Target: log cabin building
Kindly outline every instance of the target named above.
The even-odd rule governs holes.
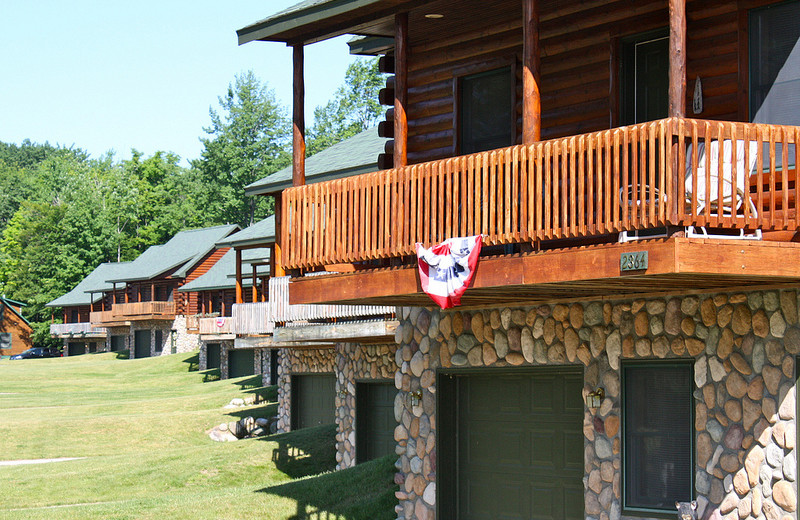
[[[23,308],[27,306],[25,303],[3,297],[0,297],[0,356],[10,356],[18,354],[32,347],[32,329],[29,322],[23,315]]]
[[[238,30],[239,42],[281,42],[294,48],[294,126],[293,186],[275,194],[278,208],[272,274],[291,276],[290,304],[398,305],[394,414],[398,519],[537,518],[655,518],[675,515],[675,501],[696,501],[698,519],[797,519],[797,357],[800,352],[798,309],[800,253],[796,190],[800,132],[800,1],[740,0],[567,0],[309,0]],[[342,34],[358,35],[355,51],[382,55],[383,70],[394,72],[380,98],[390,106],[380,133],[392,138],[375,172],[308,185],[305,178],[304,46]],[[429,246],[453,237],[481,234],[483,247],[475,276],[457,308],[441,311],[420,289],[414,244]]]
[[[194,350],[198,348],[197,335],[187,333],[187,317],[198,314],[198,293],[177,293],[180,287],[207,272],[228,251],[215,249],[215,243],[239,229],[235,224],[179,232],[163,245],[151,246],[132,262],[102,264],[69,293],[49,303],[50,307],[64,307],[65,323],[51,325],[51,335],[64,338],[66,346],[65,355],[89,352],[100,347],[93,342],[77,341],[76,334],[83,340],[96,336],[105,335],[104,350],[129,350],[132,359]],[[105,331],[98,335],[97,330]]]

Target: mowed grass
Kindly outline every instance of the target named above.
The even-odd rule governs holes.
[[[197,372],[197,353],[136,360],[119,359],[115,353],[104,353],[57,359],[0,361],[0,460],[86,457],[78,460],[32,465],[0,466],[0,519],[237,519],[241,518],[347,520],[395,518],[394,456],[366,463],[345,471],[332,472],[335,462],[333,425],[229,443],[215,443],[204,432],[218,423],[232,421],[247,415],[266,417],[276,414],[275,388],[259,388],[260,376],[213,382],[209,373]],[[251,392],[266,396],[269,402],[234,410],[222,409],[233,397],[243,397]]]

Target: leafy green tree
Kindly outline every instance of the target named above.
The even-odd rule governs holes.
[[[209,135],[201,140],[204,148],[199,159],[193,162],[193,167],[198,171],[206,189],[204,210],[211,222],[220,223],[234,223],[245,226],[271,213],[271,202],[262,197],[248,199],[244,194],[244,187],[249,184],[281,169],[290,162],[290,125],[284,109],[276,101],[274,93],[259,81],[251,70],[236,77],[234,83],[228,87],[226,95],[218,97],[220,111],[210,108],[211,125],[203,130]]]
[[[344,84],[337,89],[332,100],[325,105],[316,108],[314,112],[314,124],[309,133],[307,152],[311,155],[376,125],[382,119],[383,109],[378,100],[378,92],[385,84],[385,76],[379,72],[377,57],[368,59],[358,59],[349,65],[346,72]]]

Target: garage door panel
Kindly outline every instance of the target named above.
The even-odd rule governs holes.
[[[292,404],[292,430],[297,429],[335,423],[335,415],[334,397],[335,389],[335,378],[333,374],[314,374],[312,375],[304,375],[292,376],[291,380]]]
[[[454,473],[441,479],[452,489],[440,489],[445,517],[494,519],[533,518],[568,520],[583,518],[583,434],[582,375],[580,371],[548,368],[515,373],[489,371],[485,373],[460,375],[441,380],[446,387],[440,395],[452,395],[460,407],[455,415],[443,415],[442,439],[454,443],[458,448],[450,458],[456,457],[457,461],[440,461],[442,470]]]
[[[397,424],[394,415],[394,403],[397,392],[393,382],[363,382],[356,385],[356,458],[359,463],[393,453],[395,449],[394,430]]]

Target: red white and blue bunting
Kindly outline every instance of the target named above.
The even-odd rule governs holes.
[[[475,272],[481,247],[481,235],[467,237],[457,237],[448,239],[440,244],[428,249],[417,243],[416,248],[421,285],[423,290],[427,294],[442,308],[450,308],[460,305],[460,299],[470,284]]]

